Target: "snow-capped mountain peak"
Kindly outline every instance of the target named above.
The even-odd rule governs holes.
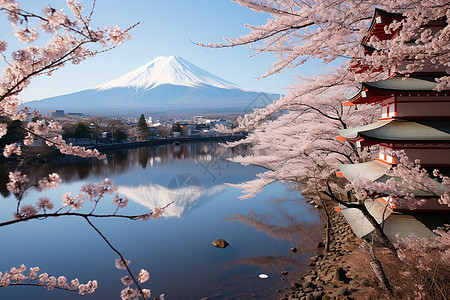
[[[179,56],[161,56],[154,59],[148,63],[124,75],[98,86],[92,89],[97,90],[106,90],[114,88],[128,87],[149,90],[161,85],[169,84],[173,85],[195,87],[207,85],[227,89],[237,89],[246,90],[241,87],[212,74],[192,64]]]
[[[177,56],[165,57],[161,56],[154,59],[148,63],[122,76],[96,87],[69,94],[57,96],[27,103],[31,107],[38,109],[42,112],[57,109],[72,112],[118,116],[128,116],[142,113],[167,115],[176,114],[192,115],[215,114],[237,114],[249,111],[254,107],[265,105],[278,98],[278,94],[264,93],[243,88],[210,73]]]

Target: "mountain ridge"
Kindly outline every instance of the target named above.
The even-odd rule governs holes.
[[[169,84],[194,87],[197,86],[207,85],[222,88],[233,88],[247,90],[235,84],[221,78],[190,63],[179,56],[159,56],[146,64],[117,78],[93,88],[95,90],[103,90],[118,87],[129,87],[142,88],[148,90],[164,84]]]
[[[28,101],[26,105],[44,112],[55,109],[62,109],[68,112],[78,112],[90,114],[117,115],[128,115],[136,112],[156,114],[205,113],[230,113],[237,114],[246,113],[249,105],[263,94],[263,103],[254,103],[256,107],[265,105],[278,98],[279,94],[263,93],[243,88],[200,68],[178,56],[160,56],[138,68],[105,83],[92,88],[69,94],[57,96],[36,101]]]

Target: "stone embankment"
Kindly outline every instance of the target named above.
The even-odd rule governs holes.
[[[364,288],[370,284],[367,278],[353,271],[353,265],[352,258],[353,254],[357,254],[358,240],[345,220],[341,213],[333,211],[331,217],[330,248],[328,253],[324,253],[324,242],[319,242],[318,247],[317,255],[313,256],[309,265],[311,268],[307,274],[297,280],[293,281],[292,285],[288,290],[290,295],[285,294],[280,300],[317,300],[340,299],[362,299],[367,297],[361,298],[361,293]],[[280,294],[284,291],[279,290]]]

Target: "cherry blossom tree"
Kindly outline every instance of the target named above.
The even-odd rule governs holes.
[[[249,45],[255,50],[255,54],[272,53],[277,59],[262,77],[266,77],[290,68],[298,68],[310,60],[319,60],[329,69],[325,74],[304,78],[298,78],[298,83],[288,89],[285,96],[263,108],[241,117],[236,131],[243,130],[252,131],[246,139],[229,145],[249,143],[253,145],[256,154],[233,158],[237,163],[258,165],[267,168],[265,172],[258,174],[256,179],[235,186],[243,189],[243,198],[251,197],[276,180],[300,183],[305,194],[319,202],[330,198],[348,206],[356,198],[344,188],[347,182],[335,176],[339,164],[363,162],[369,160],[376,147],[358,149],[353,144],[336,140],[337,130],[372,123],[379,114],[373,106],[357,107],[346,107],[342,104],[346,94],[359,87],[361,81],[373,81],[385,78],[391,66],[398,66],[400,73],[408,74],[433,65],[448,73],[450,65],[449,27],[447,21],[450,11],[449,1],[420,1],[398,0],[391,1],[319,0],[298,1],[294,0],[271,1],[267,0],[232,0],[258,13],[266,13],[271,16],[266,23],[261,25],[245,25],[249,30],[248,34],[235,38],[226,38],[224,43],[199,44],[203,46],[216,48]],[[404,18],[386,27],[385,32],[400,30],[398,35],[392,39],[380,41],[375,36],[366,43],[377,50],[371,55],[365,55],[364,46],[360,44],[368,33],[368,26],[373,17],[375,7],[402,14]],[[368,212],[362,202],[354,207],[361,209],[388,247],[395,252],[394,247],[384,234],[380,226]],[[425,27],[430,21],[443,23],[443,29],[434,33]],[[438,90],[446,88],[449,82],[449,75],[438,78]],[[444,193],[441,202],[449,195]],[[426,180],[423,171],[420,178]],[[273,117],[279,112],[283,112],[277,117]],[[364,65],[363,70],[357,65]]]
[[[0,39],[0,57],[6,64],[0,78],[0,138],[6,134],[9,123],[17,120],[24,121],[31,110],[24,106],[19,97],[20,92],[27,87],[32,79],[41,75],[50,75],[55,71],[69,63],[77,64],[88,58],[112,49],[132,37],[129,32],[136,24],[124,30],[116,26],[93,29],[91,23],[95,4],[95,0],[90,11],[84,14],[84,8],[79,1],[66,0],[71,16],[62,9],[58,10],[49,5],[44,8],[43,13],[30,12],[20,7],[19,2],[12,0],[0,0],[0,12],[5,13],[12,25],[16,38],[28,46],[15,50],[9,49],[6,41]],[[62,182],[58,174],[52,173],[37,182],[31,182],[29,178],[20,172],[20,168],[26,163],[27,155],[18,143],[5,145],[2,156],[16,158],[17,164],[16,170],[9,173],[8,191],[15,194],[17,199],[17,207],[12,220],[0,222],[0,228],[23,222],[58,217],[76,216],[84,219],[89,225],[119,257],[115,262],[117,268],[125,270],[129,274],[122,278],[122,283],[126,286],[121,293],[121,299],[150,298],[150,290],[142,288],[141,284],[148,281],[149,273],[143,269],[135,277],[128,266],[130,262],[110,242],[91,219],[117,218],[140,220],[157,219],[165,208],[157,208],[151,212],[138,215],[119,214],[119,210],[127,206],[128,200],[116,193],[117,189],[111,180],[106,179],[97,184],[91,183],[83,186],[79,194],[73,196],[68,192],[63,195],[59,207],[53,200],[43,195],[35,204],[22,204],[22,198],[28,189],[43,191],[56,187]],[[69,282],[64,276],[55,277],[41,272],[41,267],[31,267],[27,273],[27,266],[22,265],[0,274],[0,288],[14,285],[41,286],[51,290],[55,288],[78,292],[81,295],[94,293],[98,285],[96,279],[84,284],[80,284],[77,278]],[[85,157],[105,158],[96,150],[92,150],[66,143],[61,136],[62,128],[58,122],[48,121],[40,117],[39,112],[33,111],[33,122],[23,123],[21,128],[26,135],[23,141],[23,147],[27,148],[37,139],[42,140],[46,145],[56,147],[63,154]],[[109,214],[97,213],[96,209],[99,202],[109,195],[112,199],[112,203],[117,207]],[[50,36],[43,47],[38,39],[40,34]],[[8,50],[12,53],[10,59],[6,54]],[[162,294],[158,299],[164,299]]]

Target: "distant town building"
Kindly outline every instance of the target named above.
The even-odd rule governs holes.
[[[190,124],[192,125],[187,125],[185,126],[186,130],[186,135],[189,136],[199,136],[201,135],[201,131],[199,130],[195,124]]]
[[[206,118],[203,116],[195,116],[193,117],[194,123],[201,124],[206,124]]]
[[[76,116],[80,117],[83,116],[83,113],[75,113],[69,112],[71,113],[67,113],[66,116]]]
[[[64,110],[50,110],[48,114],[49,114],[50,117],[64,117],[65,115]]]
[[[229,121],[223,120],[225,119],[221,119],[219,120],[211,120],[210,123],[210,127],[212,128],[216,126],[214,125],[223,125],[223,126],[231,128],[233,125],[233,123]]]
[[[112,137],[112,132],[102,132],[102,138],[107,139],[111,139]]]

